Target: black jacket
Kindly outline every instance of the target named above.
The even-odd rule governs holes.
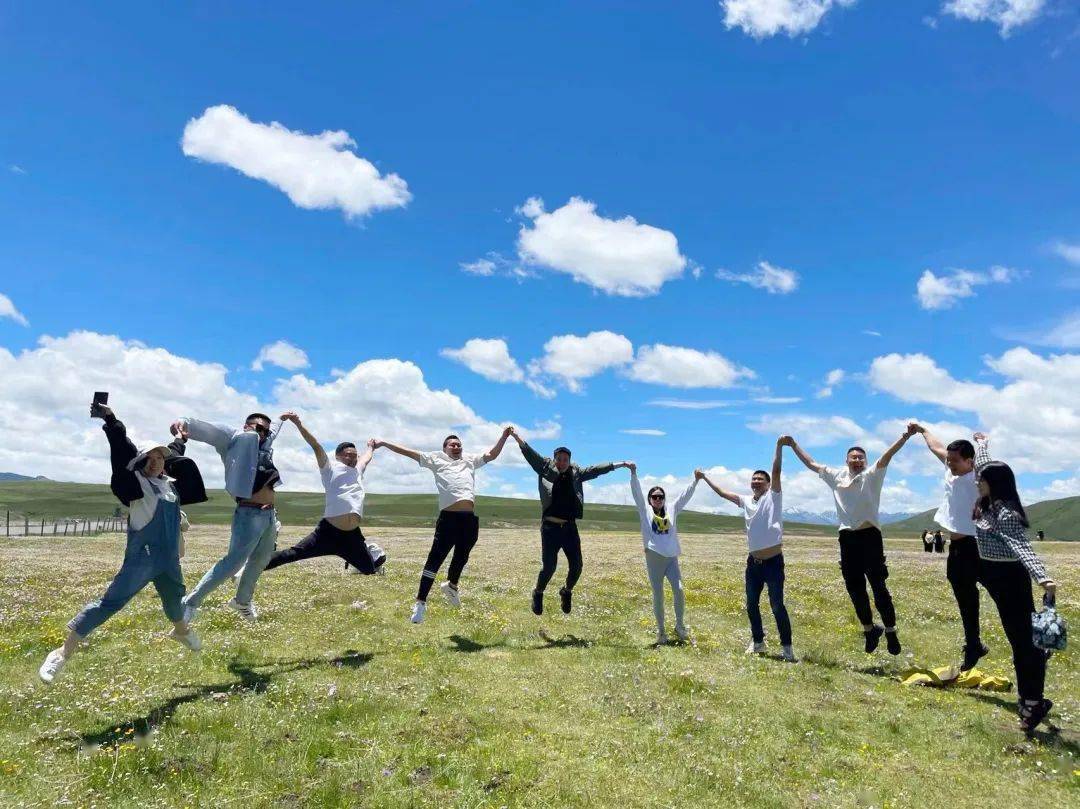
[[[112,470],[110,488],[119,501],[126,506],[143,497],[143,492],[135,473],[126,467],[138,454],[138,450],[127,436],[124,424],[112,415],[102,427],[109,441]],[[180,505],[204,502],[208,499],[200,472],[194,460],[184,456],[184,442],[177,439],[167,446],[174,454],[165,461],[164,472],[168,477],[173,478]]]

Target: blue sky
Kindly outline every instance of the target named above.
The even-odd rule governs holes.
[[[767,463],[777,431],[790,430],[824,460],[837,461],[849,442],[883,446],[900,420],[916,416],[953,431],[987,428],[1034,498],[1080,493],[1080,313],[1080,102],[1080,14],[1073,3],[1001,0],[738,3],[469,3],[280,9],[257,4],[166,10],[140,4],[5,10],[0,17],[0,68],[7,79],[0,132],[0,372],[10,381],[0,403],[34,418],[0,417],[0,469],[76,479],[101,476],[100,441],[82,415],[88,390],[108,384],[119,409],[149,434],[184,408],[236,421],[249,401],[268,407],[298,401],[326,442],[372,433],[421,443],[460,419],[482,445],[497,422],[519,423],[544,448],[567,442],[582,462],[633,457],[648,474],[682,480],[698,464],[737,484],[741,472]],[[891,473],[884,508],[905,510],[934,502],[940,475],[918,441]],[[381,455],[372,469],[372,490],[428,490],[431,482]],[[484,479],[488,492],[533,493],[534,485],[514,454]],[[508,357],[485,377],[475,372],[481,346],[451,358],[472,339],[503,340]],[[261,349],[281,340],[303,352],[294,362],[251,368]],[[309,459],[299,442],[283,446],[297,486],[314,487]],[[803,478],[788,505],[827,506],[825,487]],[[592,495],[622,500],[626,481],[612,475]],[[549,340],[610,331],[607,341],[549,345]],[[281,154],[308,147],[315,159],[282,168]],[[366,183],[342,176],[363,160],[378,172]],[[660,399],[725,404],[698,410],[652,404]],[[604,366],[574,379],[552,371],[591,363]],[[354,143],[329,146],[316,135],[343,130]],[[42,433],[78,439],[58,453]],[[361,199],[368,191],[390,195],[373,208]],[[484,259],[489,276],[461,269]],[[440,416],[442,389],[456,402]],[[334,382],[358,368],[351,386]]]

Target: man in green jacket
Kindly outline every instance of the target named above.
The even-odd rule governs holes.
[[[582,468],[572,463],[570,450],[565,447],[556,447],[553,458],[542,457],[515,432],[511,432],[526,460],[538,475],[538,486],[542,507],[541,535],[542,551],[542,566],[532,598],[532,611],[537,615],[543,614],[543,596],[545,588],[556,570],[559,550],[567,557],[568,569],[565,585],[560,590],[561,608],[564,613],[570,613],[572,608],[572,590],[581,575],[583,565],[580,538],[576,523],[583,515],[584,494],[582,484],[616,469],[628,467],[628,462],[608,463]]]

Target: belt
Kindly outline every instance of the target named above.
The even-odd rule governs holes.
[[[274,509],[274,503],[260,503],[248,500],[238,499],[237,500],[237,508],[252,508],[262,510],[270,510]]]

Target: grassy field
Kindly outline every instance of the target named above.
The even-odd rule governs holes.
[[[430,535],[428,530],[374,528],[368,532],[389,552],[388,576],[347,576],[336,559],[307,562],[266,573],[255,597],[263,613],[257,626],[245,626],[223,606],[231,591],[224,587],[209,599],[197,625],[206,647],[197,657],[162,637],[166,626],[151,588],[102,628],[51,689],[37,681],[36,668],[83,602],[98,596],[123,555],[121,537],[0,541],[0,801],[10,806],[434,806],[742,806],[887,807],[1077,805],[1080,795],[1080,668],[1072,651],[1052,658],[1047,684],[1060,731],[1025,740],[1015,727],[1014,695],[904,688],[892,677],[908,664],[941,665],[956,660],[961,629],[940,556],[923,554],[914,541],[889,541],[890,581],[897,601],[905,651],[900,659],[865,654],[839,575],[834,539],[791,535],[788,544],[788,594],[799,664],[743,655],[748,636],[742,596],[743,541],[736,535],[687,535],[683,560],[693,644],[651,649],[652,622],[638,536],[596,531],[585,536],[586,568],[572,617],[560,614],[553,587],[542,620],[527,611],[539,541],[534,530],[484,530],[462,584],[465,606],[457,612],[433,596],[426,624],[412,627],[406,619]],[[1062,589],[1060,607],[1074,617],[1080,588],[1080,546],[1049,542],[1040,548]],[[190,585],[222,552],[226,535],[221,527],[195,528],[184,567]],[[984,595],[986,640],[993,649],[984,669],[1012,676],[1006,641]],[[779,651],[764,598],[770,651]],[[285,529],[280,543],[292,542],[308,528]]]
[[[1075,496],[1040,502],[1025,507],[1031,524],[1031,536],[1038,530],[1043,530],[1047,540],[1080,541],[1080,496]],[[890,529],[898,535],[907,535],[918,534],[927,529],[936,529],[933,519],[935,509],[890,525]]]

